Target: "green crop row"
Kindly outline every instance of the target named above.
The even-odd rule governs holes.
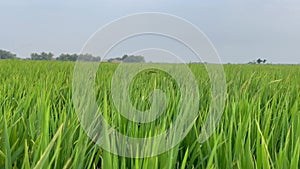
[[[192,125],[191,129],[184,139],[172,149],[160,155],[144,158],[131,158],[115,155],[103,149],[92,141],[96,138],[89,138],[81,126],[80,121],[75,111],[72,95],[72,80],[75,63],[71,62],[43,61],[20,61],[0,61],[0,168],[97,168],[112,169],[119,168],[123,169],[128,168],[160,168],[165,169],[182,168],[263,168],[300,168],[300,73],[300,66],[292,65],[224,65],[226,77],[227,90],[225,107],[219,124],[210,138],[203,143],[199,143],[199,134],[208,114],[212,99],[211,92],[211,84],[204,65],[196,64],[188,65],[194,75],[198,85],[199,97],[199,104],[198,117]],[[182,97],[179,86],[174,78],[167,73],[159,70],[151,69],[141,72],[131,81],[129,89],[130,102],[138,111],[145,111],[152,107],[151,93],[154,89],[159,89],[164,92],[166,99],[166,107],[160,117],[149,123],[142,124],[131,121],[122,116],[114,102],[112,94],[111,80],[118,65],[113,63],[101,63],[95,81],[95,96],[98,107],[106,121],[122,134],[132,137],[142,138],[151,137],[165,132],[176,119],[181,109],[179,102]],[[184,105],[188,109],[192,105]]]

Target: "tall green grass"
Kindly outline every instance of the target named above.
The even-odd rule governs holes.
[[[182,142],[166,153],[153,157],[138,159],[121,157],[105,151],[99,147],[89,138],[81,127],[73,106],[72,97],[72,79],[74,63],[50,61],[46,62],[20,61],[0,61],[0,168],[102,168],[106,169],[117,168],[216,168],[299,168],[300,150],[300,66],[270,65],[224,65],[227,81],[227,99],[225,109],[219,125],[211,137],[205,142],[201,144],[197,141],[208,111],[211,99],[210,92],[210,82],[204,66],[193,64],[189,65],[196,78],[199,85],[199,117],[189,133]],[[131,102],[139,110],[147,110],[151,105],[148,96],[155,88],[165,91],[168,101],[168,107],[159,119],[149,124],[136,124],[126,119],[119,114],[111,98],[110,80],[118,64],[101,64],[96,80],[95,90],[97,94],[97,102],[107,121],[119,131],[124,134],[134,137],[149,137],[165,131],[176,116],[177,103],[180,98],[175,80],[163,72],[151,73],[146,71],[141,73],[135,78],[130,87]]]

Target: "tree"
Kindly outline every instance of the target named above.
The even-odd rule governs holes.
[[[266,63],[267,60],[266,59],[262,60],[260,57],[259,60],[258,58],[256,62],[259,64],[264,63]]]
[[[143,56],[137,56],[131,55],[129,56],[124,59],[121,60],[124,62],[136,62],[141,63],[145,62],[145,60]]]
[[[129,56],[128,55],[124,55],[121,60],[124,60],[128,58]]]
[[[101,61],[101,57],[90,55],[92,54],[81,54],[78,56],[81,61],[87,61],[96,62]]]
[[[109,59],[108,62],[126,62],[128,63],[133,62],[140,63],[145,62],[145,60],[143,56],[128,55],[124,55],[124,56],[120,58],[121,57],[113,58]]]
[[[258,60],[257,58],[257,63],[260,64],[263,62],[260,58]]]
[[[122,58],[118,57],[116,58],[112,58],[108,59],[108,62],[122,62]]]
[[[263,63],[266,63],[267,60],[265,59],[264,58]]]
[[[60,56],[56,58],[56,60],[65,61],[76,61],[78,59],[78,55],[76,54],[70,54],[72,55],[68,54],[61,54]]]
[[[14,54],[8,51],[2,50],[0,48],[0,59],[16,59],[16,54]]]
[[[81,55],[75,54],[61,54],[60,56],[56,58],[56,60],[63,61],[77,61],[79,59],[81,61],[89,61],[96,62],[101,60],[101,58],[100,57],[96,57],[90,54],[79,54]]]
[[[52,60],[53,56],[54,56],[51,52],[47,53],[45,52],[43,52],[39,54],[37,53],[32,53],[31,55],[31,59],[34,60]]]

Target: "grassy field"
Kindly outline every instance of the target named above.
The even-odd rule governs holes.
[[[223,115],[215,132],[206,142],[200,144],[197,140],[209,108],[211,98],[210,93],[210,82],[204,66],[193,64],[189,66],[196,78],[199,85],[199,112],[200,116],[184,140],[171,150],[158,156],[140,159],[117,156],[103,150],[88,137],[82,128],[75,112],[72,99],[72,76],[75,63],[51,61],[0,61],[0,168],[102,168],[106,169],[129,168],[172,168],[263,168],[300,168],[300,76],[300,66],[284,65],[224,65],[227,82],[227,99]],[[95,90],[99,109],[103,110],[104,116],[109,123],[121,132],[131,137],[148,137],[165,131],[176,116],[177,102],[180,96],[175,81],[169,75],[162,72],[155,73],[143,72],[137,75],[130,87],[131,102],[138,109],[142,111],[149,109],[150,105],[149,99],[140,98],[157,88],[165,91],[168,98],[168,106],[161,118],[148,124],[137,124],[126,119],[119,114],[112,101],[110,87],[110,80],[118,65],[106,63],[101,65],[97,78]]]

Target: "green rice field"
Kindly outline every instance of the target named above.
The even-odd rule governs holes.
[[[77,116],[72,98],[72,81],[75,62],[10,60],[0,60],[0,168],[10,169],[49,168],[61,169],[65,168],[138,169],[176,169],[221,168],[228,169],[232,168],[243,169],[253,168],[262,169],[274,168],[285,169],[289,168],[296,169],[300,167],[300,65],[223,65],[226,76],[227,91],[225,107],[219,124],[209,139],[202,143],[199,142],[199,134],[207,116],[212,98],[210,92],[211,87],[209,78],[204,65],[200,64],[188,64],[195,77],[199,88],[199,115],[186,137],[172,149],[160,155],[144,158],[132,158],[115,155],[103,149],[93,142],[93,138],[89,138],[83,129]],[[147,70],[140,73],[136,76],[130,85],[130,100],[133,106],[142,111],[148,110],[151,106],[149,94],[156,89],[160,89],[166,93],[167,101],[167,107],[161,116],[155,121],[145,124],[135,123],[121,116],[113,102],[111,92],[110,82],[119,63],[101,63],[96,79],[95,92],[98,105],[108,123],[123,134],[133,137],[147,137],[154,136],[165,131],[176,117],[180,95],[176,81],[166,73],[158,70]]]

